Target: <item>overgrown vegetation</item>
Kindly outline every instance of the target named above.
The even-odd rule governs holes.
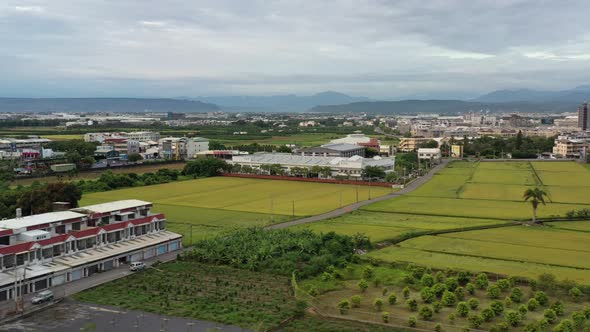
[[[18,187],[14,189],[5,188],[0,190],[0,218],[14,218],[16,209],[21,207],[23,215],[37,214],[53,211],[53,202],[68,202],[71,208],[78,206],[78,202],[81,198],[82,194],[80,190],[76,185],[69,183],[51,183],[49,184],[37,184],[27,187]]]

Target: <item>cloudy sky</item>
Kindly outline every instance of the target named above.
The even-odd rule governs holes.
[[[0,96],[62,97],[122,96],[171,97],[175,96],[305,94],[329,90],[378,98],[431,97],[466,98],[497,89],[514,88],[563,89],[590,83],[590,2],[586,0],[533,1],[473,0],[388,1],[376,0],[284,0],[280,1],[234,0],[37,0],[1,0],[0,5]]]

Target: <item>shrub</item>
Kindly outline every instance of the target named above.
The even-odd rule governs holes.
[[[524,318],[528,311],[527,307],[523,304],[521,304],[518,308],[518,312],[520,313],[523,318]]]
[[[395,294],[390,294],[388,298],[388,302],[391,306],[392,305],[396,304],[397,300],[397,298]]]
[[[424,274],[421,279],[421,283],[423,286],[430,287],[433,285],[434,285],[435,281],[434,277],[430,274]]]
[[[430,303],[436,298],[435,294],[430,287],[425,287],[420,291],[420,295],[424,303]]]
[[[407,305],[410,311],[416,311],[418,306],[418,304],[416,300],[414,299],[408,299],[406,302]]]
[[[507,291],[510,287],[510,282],[506,279],[500,279],[496,284],[501,291]]]
[[[557,284],[556,278],[553,274],[544,273],[539,276],[537,282],[536,287],[541,290],[546,291],[553,290],[555,289]]]
[[[559,301],[555,301],[550,307],[556,314],[558,316],[562,316],[564,313],[564,306],[562,302],[558,300]]]
[[[389,317],[390,317],[388,312],[383,312],[382,315],[382,319],[384,323],[388,323],[389,321]]]
[[[507,307],[507,308],[511,306],[512,306],[512,301],[510,297],[508,297],[510,296],[506,297],[504,301],[505,307]]]
[[[557,316],[554,310],[550,309],[546,309],[545,311],[544,309],[543,315],[544,317],[550,324],[556,321],[557,317]]]
[[[549,326],[550,324],[546,318],[542,318],[544,319],[539,320],[538,325],[539,329],[542,330],[546,330]]]
[[[366,281],[368,280],[362,279],[357,284],[361,292],[365,292],[366,291],[368,287],[368,282]]]
[[[500,295],[500,289],[495,285],[491,285],[487,287],[486,292],[487,296],[492,299],[497,299]]]
[[[522,319],[520,314],[517,312],[512,310],[505,312],[505,319],[508,324],[514,327],[516,327],[520,324],[521,320]]]
[[[508,332],[509,330],[509,326],[506,322],[502,322],[496,325],[497,332]]]
[[[471,295],[474,295],[475,293],[475,285],[471,283],[467,283],[467,285],[465,287],[466,291]]]
[[[522,290],[518,287],[513,287],[510,294],[510,299],[514,302],[519,303],[521,302],[524,294],[523,294]]]
[[[590,320],[590,307],[584,307],[582,311],[588,320],[589,318]]]
[[[485,273],[481,273],[477,275],[475,281],[475,286],[480,289],[485,289],[488,287],[489,283],[489,281],[487,276]]]
[[[435,294],[437,298],[441,298],[443,294],[446,290],[446,286],[444,284],[440,283],[435,283],[431,288]]]
[[[445,280],[445,284],[446,288],[450,291],[455,291],[455,290],[459,285],[458,281],[457,279],[453,277],[450,277]]]
[[[434,330],[436,332],[442,332],[442,328],[441,324],[436,324]]]
[[[384,287],[382,290],[382,295],[385,296],[389,291],[387,287]]]
[[[475,298],[471,298],[468,300],[468,304],[470,308],[470,309],[475,310],[479,307],[479,301]]]
[[[575,301],[577,301],[581,299],[583,295],[582,291],[577,287],[574,287],[570,289],[568,293],[569,293],[570,297]]]
[[[504,306],[502,302],[497,300],[490,302],[490,307],[494,312],[496,316],[498,316],[503,313],[504,309]]]
[[[460,301],[464,300],[465,296],[465,293],[463,287],[457,287],[454,292],[458,300]]]
[[[489,322],[493,320],[496,315],[494,311],[490,308],[486,308],[481,311],[481,315],[483,319],[485,322]]]
[[[405,275],[403,279],[403,283],[409,285],[411,285],[415,283],[415,278],[411,275]]]
[[[463,317],[467,317],[467,316],[469,313],[469,307],[466,302],[459,302],[456,307],[456,312],[458,316]]]
[[[545,292],[541,291],[536,291],[534,297],[536,299],[539,304],[539,305],[544,306],[548,304],[549,300],[549,299]]]
[[[571,319],[576,329],[580,329],[583,328],[587,320],[587,319],[584,313],[580,311],[579,311],[572,313]]]
[[[341,300],[343,301],[339,302],[338,307],[340,311],[340,314],[346,314],[349,310],[351,306],[349,301],[347,300]]]
[[[408,326],[411,327],[416,327],[417,323],[416,317],[412,316],[411,315],[408,319]]]
[[[538,332],[539,328],[538,329],[538,324],[534,322],[531,322],[525,326],[523,331],[526,332]]]
[[[555,332],[573,332],[574,330],[574,325],[572,321],[568,319],[564,319],[552,330]]]
[[[403,288],[402,292],[404,299],[409,299],[410,295],[410,291],[409,287],[405,286],[407,287]]]
[[[352,305],[353,308],[355,308],[359,307],[361,303],[361,299],[362,299],[360,295],[355,295],[351,297],[350,301]]]
[[[435,313],[439,313],[442,308],[442,304],[438,301],[434,301],[436,302],[433,302],[432,306]]]
[[[369,280],[373,278],[375,274],[374,269],[370,266],[365,266],[363,269],[362,273],[362,277],[365,279]]]
[[[539,307],[539,303],[538,302],[535,298],[531,298],[527,303],[527,307],[528,311],[534,311]]]
[[[480,315],[474,314],[470,314],[468,318],[468,320],[473,328],[479,328],[483,323],[483,319]]]
[[[444,278],[445,279],[443,274],[440,270],[439,272],[437,272],[435,276],[435,280],[437,283],[441,283],[444,282]]]
[[[422,306],[419,311],[419,313],[420,317],[424,320],[429,320],[432,318],[433,314],[433,310],[428,306]]]
[[[457,301],[455,294],[451,292],[446,290],[447,291],[444,291],[441,301],[441,302],[444,306],[451,307],[455,305]]]
[[[380,298],[376,298],[373,303],[374,306],[377,311],[381,311],[383,306],[383,299]]]

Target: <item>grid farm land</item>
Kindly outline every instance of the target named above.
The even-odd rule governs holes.
[[[94,204],[116,200],[134,198],[154,202],[154,211],[163,213],[167,216],[169,230],[185,235],[183,241],[188,244],[197,240],[225,233],[243,227],[264,226],[306,216],[324,213],[355,202],[358,196],[359,201],[366,200],[370,197],[378,197],[392,192],[391,188],[347,185],[235,178],[216,177],[210,178],[175,182],[144,187],[94,193],[84,195],[80,205]]]

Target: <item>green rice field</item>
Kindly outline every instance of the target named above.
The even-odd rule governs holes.
[[[219,234],[241,227],[263,226],[286,221],[299,217],[324,213],[355,202],[358,196],[359,201],[393,192],[391,188],[284,181],[215,177],[210,178],[176,182],[137,188],[130,188],[113,191],[85,194],[80,204],[85,205],[124,199],[139,199],[154,202],[153,211],[164,213],[169,223],[168,229],[185,234],[184,243],[191,243],[191,227],[192,229],[192,241]]]

